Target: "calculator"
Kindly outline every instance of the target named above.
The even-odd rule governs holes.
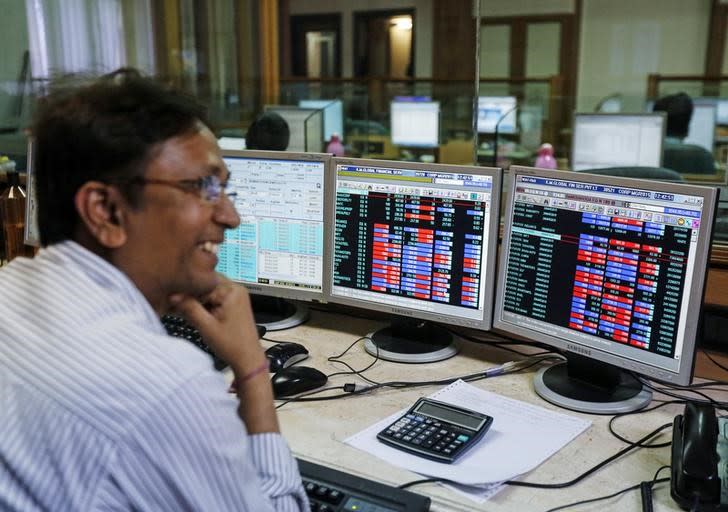
[[[481,413],[427,398],[421,398],[400,418],[377,434],[377,438],[382,442],[407,452],[444,463],[452,463],[460,457],[480,439],[489,429],[493,421],[492,417]]]

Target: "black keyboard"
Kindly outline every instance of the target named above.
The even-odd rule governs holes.
[[[427,512],[430,508],[430,499],[415,493],[370,480],[303,460],[297,459],[305,490],[311,503],[311,512],[353,512],[357,511],[378,512]]]
[[[164,327],[169,335],[185,339],[192,343],[212,357],[214,366],[218,370],[222,370],[227,367],[227,363],[216,357],[208,345],[204,341],[201,335],[197,329],[186,322],[184,318],[173,315],[164,315],[161,320]]]

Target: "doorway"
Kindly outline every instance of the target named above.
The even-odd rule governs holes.
[[[405,9],[403,10],[389,10],[358,12],[354,13],[354,77],[378,76],[393,78],[410,78],[414,76],[414,9]]]
[[[298,15],[290,17],[292,71],[294,76],[300,76],[310,78],[341,77],[341,14],[317,14],[315,15]]]

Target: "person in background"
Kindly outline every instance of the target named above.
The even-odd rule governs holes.
[[[258,340],[247,292],[216,273],[217,251],[226,231],[241,221],[226,191],[229,175],[200,103],[131,70],[121,70],[89,83],[54,89],[39,102],[33,125],[38,222],[42,248],[34,259],[17,258],[0,271],[0,403],[0,509],[7,511],[81,510],[190,511],[234,510],[251,512],[310,510],[297,465],[279,431],[265,354]],[[223,376],[214,370],[210,358],[190,343],[167,335],[159,317],[171,310],[184,314],[220,358],[228,362],[236,378],[237,398],[229,393]]]
[[[245,140],[247,149],[284,151],[288,148],[290,136],[289,126],[283,117],[273,111],[266,111],[259,115],[253,122],[248,129]]]
[[[662,97],[654,103],[653,112],[666,112],[666,134],[663,152],[663,166],[681,173],[711,174],[716,172],[715,162],[711,153],[701,146],[683,142],[689,132],[689,127],[693,112],[693,101],[687,93],[682,92]]]

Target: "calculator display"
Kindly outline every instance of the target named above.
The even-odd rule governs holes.
[[[441,407],[431,402],[423,401],[414,412],[422,414],[456,424],[470,429],[477,430],[484,420],[483,418],[477,418],[467,414],[461,413],[445,407]]]

